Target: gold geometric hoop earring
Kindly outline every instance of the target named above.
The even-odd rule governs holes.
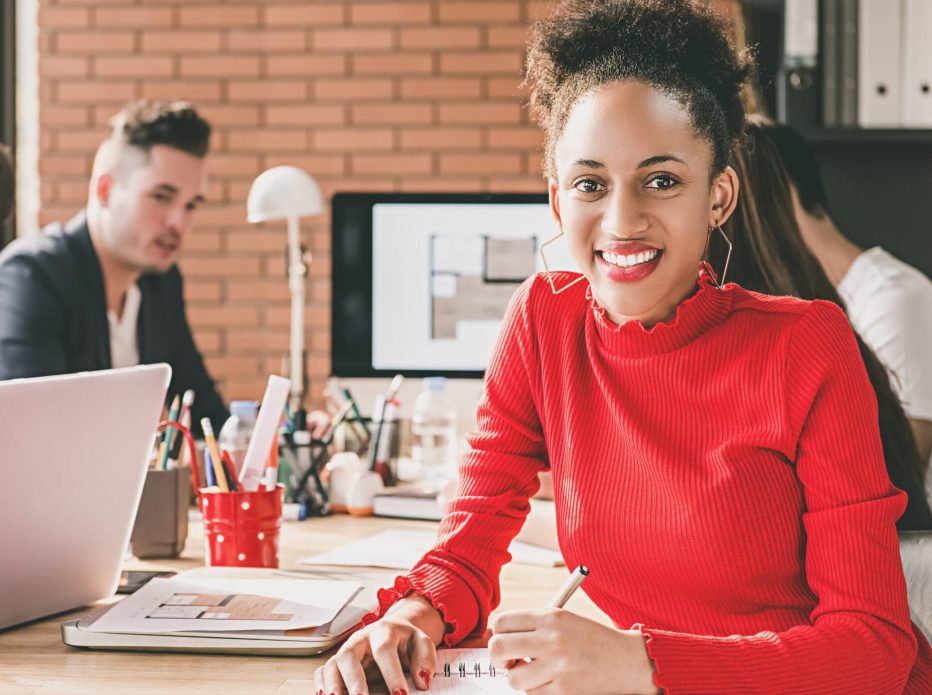
[[[705,269],[712,279],[715,285],[720,289],[724,286],[727,273],[733,248],[733,245],[720,225],[715,227],[709,227],[706,244],[702,259],[699,265],[700,269]],[[709,249],[713,230],[718,231],[724,239],[728,247],[724,268],[720,278],[709,262],[708,257]]]
[[[568,288],[585,279],[585,276],[583,275],[559,289],[557,289],[553,280],[544,251],[545,247],[561,238],[564,235],[563,230],[557,235],[543,243],[540,248],[540,255],[545,268],[545,272],[553,294],[557,295],[568,289]]]

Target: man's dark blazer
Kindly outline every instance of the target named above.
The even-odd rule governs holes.
[[[109,327],[102,272],[90,238],[85,216],[83,212],[64,225],[52,225],[40,233],[13,242],[0,253],[0,379],[41,376],[107,369],[111,367]],[[187,320],[182,290],[182,278],[176,266],[162,274],[143,274],[138,281],[141,297],[137,327],[140,364],[167,363],[173,368],[169,396],[193,389],[196,395],[192,415],[194,424],[207,415],[217,432],[228,414],[195,345]]]

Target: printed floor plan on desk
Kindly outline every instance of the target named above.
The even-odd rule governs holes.
[[[278,613],[274,611],[283,603],[280,599],[251,595],[224,594],[214,595],[179,593],[170,596],[147,617],[161,619],[242,620],[289,621],[294,617],[294,613]]]

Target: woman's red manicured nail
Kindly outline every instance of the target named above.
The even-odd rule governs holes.
[[[425,683],[429,689],[430,683],[431,673],[426,670],[421,670],[419,675]]]
[[[408,695],[407,691],[404,689],[399,689],[394,692],[394,695]]]

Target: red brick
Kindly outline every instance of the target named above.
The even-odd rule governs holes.
[[[405,74],[428,74],[432,72],[434,59],[430,53],[388,53],[386,54],[373,54],[355,55],[352,59],[353,73],[362,75],[371,74],[400,75]]]
[[[439,104],[439,120],[441,124],[473,124],[477,123],[494,124],[517,124],[521,122],[521,105],[517,103],[500,102],[464,104]]]
[[[227,249],[231,252],[247,252],[281,254],[287,247],[287,240],[285,231],[284,222],[275,222],[272,226],[266,225],[262,227],[251,225],[249,229],[227,234]],[[239,283],[233,283],[228,294],[231,299],[238,299],[245,298],[240,288],[233,289]],[[280,281],[282,296],[269,297],[279,299],[288,298],[288,288],[287,283],[283,277]]]
[[[355,100],[366,101],[391,99],[393,90],[392,81],[388,79],[356,78],[349,79],[326,79],[316,80],[314,86],[314,97],[319,100]]]
[[[179,263],[185,276],[205,278],[258,277],[260,273],[260,259],[252,257],[235,257],[225,256],[219,257],[213,255],[201,257],[183,256]],[[210,325],[223,325],[222,322]],[[235,308],[229,307],[232,312]],[[245,218],[245,210],[242,214]],[[255,312],[251,312],[254,317]]]
[[[486,87],[486,96],[491,99],[501,98],[516,99],[526,103],[528,95],[528,89],[522,86],[522,77],[516,75],[507,77],[491,77],[485,79]]]
[[[199,105],[197,110],[214,126],[246,126],[259,124],[259,106],[225,105]]]
[[[483,190],[482,182],[479,177],[456,177],[446,176],[442,178],[434,178],[420,179],[413,177],[407,177],[401,181],[401,191],[406,192],[477,192]]]
[[[305,150],[308,145],[308,136],[306,131],[302,130],[276,128],[259,130],[255,129],[243,130],[231,130],[228,134],[228,149],[235,151],[253,151],[262,153],[270,151],[298,151]]]
[[[402,49],[436,49],[447,50],[455,48],[480,48],[480,31],[478,27],[459,27],[455,28],[435,27],[427,28],[404,28],[400,30],[400,45]]]
[[[142,84],[142,96],[147,99],[168,100],[186,100],[195,102],[199,110],[202,110],[207,102],[217,102],[221,100],[222,92],[220,80],[171,80],[167,81],[145,80]]]
[[[266,60],[266,67],[268,75],[272,77],[291,76],[310,77],[338,75],[347,74],[347,64],[350,58],[341,54],[325,55],[303,54],[299,55],[269,55]]]
[[[531,22],[550,17],[553,12],[553,5],[552,0],[525,0],[525,22]]]
[[[360,104],[351,106],[352,123],[359,125],[403,125],[426,124],[430,123],[432,118],[432,108],[430,104],[416,103],[403,103],[375,104]]]
[[[538,127],[516,127],[514,128],[489,128],[488,133],[488,147],[493,150],[525,149],[538,150],[543,146],[543,133]]]
[[[59,150],[67,152],[81,152],[83,153],[94,152],[104,139],[105,134],[96,129],[88,130],[62,130],[57,133],[57,146]]]
[[[542,177],[532,177],[530,178],[504,178],[500,179],[494,178],[489,179],[487,183],[486,189],[490,191],[512,193],[547,193],[547,183]]]
[[[354,151],[377,150],[391,150],[393,145],[393,132],[389,129],[360,128],[355,127],[347,129],[319,129],[314,132],[312,138],[312,146],[315,151]]]
[[[195,27],[238,27],[249,28],[258,25],[258,8],[254,6],[210,5],[180,5],[180,24],[182,28]]]
[[[248,77],[258,77],[260,72],[259,65],[259,58],[254,56],[240,56],[219,55],[208,57],[190,57],[182,56],[181,61],[181,76],[186,77],[198,77],[202,76],[227,78]]]
[[[415,128],[410,130],[406,129],[401,132],[401,146],[404,151],[425,149],[434,150],[475,150],[479,148],[481,143],[481,132],[479,128]]]
[[[302,30],[278,30],[280,31],[251,29],[249,30],[234,30],[230,32],[227,41],[228,50],[234,53],[239,52],[250,52],[269,53],[302,50],[306,49],[306,33]]]
[[[221,286],[221,282],[217,280],[211,280],[189,279],[184,283],[184,293],[186,302],[216,302],[220,301],[222,295]]]
[[[470,1],[459,1],[444,0],[438,3],[440,23],[475,22],[485,24],[496,22],[520,21],[520,4],[516,2],[495,2],[484,0],[480,2]]]
[[[524,26],[492,26],[488,28],[487,37],[487,43],[490,48],[524,48],[527,42],[528,36],[528,27]]]
[[[195,224],[195,229],[184,238],[183,245],[183,252],[186,253],[219,253],[222,249],[221,235],[220,231],[204,229],[204,225],[199,224],[200,217],[199,212],[194,216]]]
[[[68,204],[82,204],[87,200],[88,192],[88,182],[82,179],[80,180],[63,180],[57,184],[57,195],[60,202]]]
[[[202,206],[197,213],[197,226],[221,226],[242,224],[246,223],[246,212],[244,204],[237,204],[224,206],[214,204]],[[217,154],[211,154],[206,160],[209,173],[219,168],[219,163],[231,158],[249,160],[253,165],[257,164],[257,157],[237,157],[233,155]],[[250,170],[256,167],[252,166]]]
[[[222,344],[221,331],[217,329],[196,329],[191,328],[194,335],[195,344],[200,352],[205,355],[211,355],[216,354],[220,351]]]
[[[512,73],[519,76],[522,68],[522,55],[515,51],[487,51],[478,52],[455,52],[445,53],[440,56],[440,68],[442,73],[457,74],[474,74],[483,75]]]
[[[221,36],[218,31],[188,31],[184,30],[162,31],[147,31],[142,34],[142,51],[149,53],[162,53],[166,52],[187,54],[192,53],[215,53],[220,50]]]
[[[121,7],[109,8],[103,7],[97,9],[95,15],[95,22],[98,28],[126,28],[133,29],[166,28],[172,26],[172,7]]]
[[[88,109],[82,106],[65,106],[58,104],[40,104],[39,113],[40,125],[47,126],[85,126],[90,124]]]
[[[58,84],[58,97],[61,102],[78,102],[99,104],[101,102],[108,102],[119,103],[128,101],[134,97],[134,83],[127,81],[69,81]],[[114,113],[114,108],[110,107]]]
[[[228,331],[226,337],[227,343],[231,350],[243,353],[270,352],[287,352],[290,344],[290,332],[286,330],[274,330],[268,329],[260,332],[244,330],[234,330]]]
[[[89,10],[85,8],[72,8],[50,7],[45,3],[39,8],[38,15],[38,26],[42,29],[80,29],[89,26]]]
[[[351,177],[343,179],[328,178],[320,181],[322,194],[329,199],[337,192],[388,192],[400,190],[395,179],[388,174],[363,175],[356,173]]]
[[[83,56],[72,55],[70,56],[59,56],[43,54],[39,56],[39,75],[42,77],[73,77],[88,78],[90,75],[90,58]]]
[[[341,28],[339,29],[318,29],[313,31],[313,46],[315,51],[343,51],[347,52],[366,51],[378,51],[393,48],[393,33],[391,29],[367,29]]]
[[[81,32],[59,32],[56,36],[56,48],[58,53],[131,53],[136,42],[132,32],[125,32],[83,31]]]
[[[343,23],[344,15],[344,3],[333,3],[327,4],[314,2],[299,4],[284,4],[264,5],[265,24],[269,26],[299,26],[316,27],[324,25],[339,25]]]
[[[222,380],[220,387],[221,392],[228,401],[233,400],[260,400],[264,391],[268,377],[264,375],[261,377],[249,379],[241,377],[229,378]]]
[[[290,303],[290,293],[287,279],[283,277],[274,279],[248,282],[235,282],[230,284],[228,290],[228,296],[230,300],[239,303],[256,303],[266,306],[270,303],[275,303],[279,304]],[[276,251],[281,251],[285,247],[283,243]]]
[[[490,153],[468,154],[460,153],[456,154],[440,154],[440,175],[453,174],[481,174],[486,175],[517,174],[522,172],[522,160],[519,154],[506,154]]]
[[[259,361],[254,357],[224,356],[211,356],[205,360],[208,372],[218,377],[229,376],[246,376],[261,375],[263,372],[260,367]]]
[[[269,168],[284,165],[296,166],[303,169],[312,176],[316,178],[322,176],[342,176],[346,174],[346,156],[342,154],[282,154],[272,153],[266,158],[265,165]],[[318,183],[323,183],[319,178]]]
[[[351,24],[358,26],[372,24],[406,25],[411,24],[426,24],[431,22],[431,7],[429,2],[392,2],[388,3],[364,2],[351,2],[350,7],[350,14]]]
[[[405,100],[410,99],[475,99],[480,97],[481,91],[481,80],[477,78],[457,77],[433,77],[429,78],[401,78],[401,98]]]
[[[269,80],[241,80],[231,81],[228,88],[229,98],[233,102],[252,101],[268,102],[306,101],[308,91],[306,82],[299,80]]]
[[[291,125],[298,125],[308,127],[314,127],[324,125],[344,124],[344,107],[336,104],[309,104],[307,105],[271,105],[266,108],[266,117],[268,125],[272,126]]]
[[[97,77],[117,77],[150,78],[168,77],[172,75],[173,69],[173,59],[169,57],[153,56],[142,56],[131,55],[122,57],[99,58],[95,59],[94,68]]]
[[[39,171],[40,175],[75,175],[82,176],[89,175],[90,171],[90,157],[77,155],[72,156],[58,155],[47,155],[39,159]]]
[[[351,165],[353,173],[364,174],[388,174],[392,175],[425,174],[432,172],[432,159],[430,155],[404,153],[406,154],[391,154],[377,155],[359,154],[351,156]]]

